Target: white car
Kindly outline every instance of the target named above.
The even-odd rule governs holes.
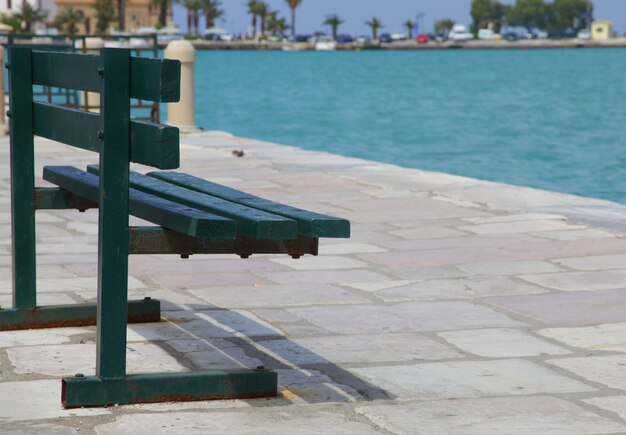
[[[490,29],[480,29],[478,32],[478,39],[483,40],[497,40],[501,39],[501,35],[497,33]]]
[[[451,30],[448,35],[449,40],[457,42],[461,42],[468,41],[473,39],[473,35],[467,31],[466,26],[459,24],[455,24]]]
[[[229,42],[233,41],[234,37],[233,35],[229,33],[222,29],[213,27],[205,30],[204,35],[203,34],[205,40],[214,41],[218,41]]]
[[[577,38],[583,40],[590,40],[591,38],[590,32],[589,31],[584,29],[585,30],[580,30],[577,35]]]

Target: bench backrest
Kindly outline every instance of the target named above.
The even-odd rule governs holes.
[[[30,48],[13,46],[8,49],[10,109],[12,225],[13,237],[14,287],[28,290],[14,293],[14,306],[22,308],[35,307],[35,209],[41,208],[34,182],[34,135],[41,136],[76,147],[97,152],[101,170],[99,192],[99,271],[115,271],[115,277],[100,277],[99,285],[110,279],[119,282],[127,279],[129,172],[129,162],[135,162],[163,169],[176,169],[179,164],[179,133],[177,128],[145,121],[132,120],[130,112],[131,98],[159,102],[177,102],[180,97],[180,61],[131,57],[130,50],[105,48],[97,55],[91,55],[61,52],[39,51]],[[100,94],[101,104],[100,113],[93,113],[33,100],[33,85],[50,86]]]

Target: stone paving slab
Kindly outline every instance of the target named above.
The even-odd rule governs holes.
[[[314,408],[309,410],[304,409],[288,410],[272,410],[268,408],[261,410],[232,411],[228,412],[218,411],[209,413],[201,412],[177,412],[166,414],[139,414],[123,416],[115,422],[97,427],[96,432],[103,435],[134,434],[170,434],[174,431],[187,434],[226,433],[251,434],[258,434],[260,428],[266,428],[261,431],[266,434],[323,434],[328,433],[326,428],[332,428],[332,433],[351,435],[356,433],[363,434],[378,434],[383,433],[373,428],[368,421],[353,421],[340,413]]]
[[[351,369],[351,371],[374,385],[378,385],[392,395],[402,399],[441,399],[467,397],[522,395],[537,394],[555,394],[596,391],[593,387],[562,375],[529,361],[517,359],[496,360],[485,361],[462,361],[440,362],[423,364],[391,366]]]
[[[470,353],[483,357],[498,358],[510,358],[543,355],[564,355],[572,353],[564,348],[550,343],[546,341],[531,335],[527,332],[516,329],[499,328],[499,329],[465,330],[445,332],[437,334],[458,348]]]
[[[392,433],[457,434],[473,434],[477,435],[492,434],[559,434],[563,435],[624,433],[625,427],[564,400],[546,396],[518,397],[467,399],[437,401],[422,403],[412,403],[402,406],[378,405],[357,407],[356,411],[366,416],[373,422]]]
[[[279,397],[266,399],[132,405],[97,409],[63,410],[60,405],[60,376],[94,372],[95,327],[61,328],[52,330],[0,332],[0,433],[313,433],[460,434],[511,433],[589,434],[626,432],[626,277],[626,206],[602,201],[309,151],[221,133],[206,132],[182,137],[180,170],[297,206],[352,220],[352,238],[321,240],[320,256],[295,259],[261,254],[244,261],[233,255],[195,256],[185,261],[167,255],[133,256],[130,261],[129,297],[136,300],[147,296],[162,299],[163,322],[128,326],[128,372],[177,371],[265,366],[278,372]],[[97,211],[54,210],[38,212],[39,305],[95,302],[97,269]],[[0,141],[0,257],[0,306],[11,305],[11,278],[8,145]],[[45,164],[94,164],[94,155],[47,141],[37,140],[37,174]],[[232,149],[245,149],[244,158],[233,157]],[[133,164],[133,170],[147,171],[151,168]],[[146,224],[131,217],[132,225]]]

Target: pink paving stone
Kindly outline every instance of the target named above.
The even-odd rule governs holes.
[[[360,259],[376,264],[393,268],[415,268],[432,267],[461,264],[470,262],[520,260],[525,259],[524,254],[507,251],[506,247],[500,246],[488,246],[484,247],[458,248],[439,250],[431,250],[398,252],[363,254],[356,256]]]
[[[383,253],[361,254],[358,258],[378,264],[393,267],[428,267],[486,261],[542,260],[555,258],[596,255],[604,253],[619,253],[626,252],[626,240],[618,239],[605,240],[555,241],[539,241],[505,244],[499,243],[495,245],[479,246],[463,248]],[[394,241],[390,243],[380,243],[381,245],[393,248]]]
[[[322,271],[297,271],[281,272],[259,273],[258,275],[270,281],[278,283],[308,283],[312,282],[321,283],[343,283],[366,282],[380,282],[389,280],[389,277],[373,271],[361,269],[356,270]]]
[[[626,239],[584,239],[586,240],[566,241],[557,241],[541,242],[521,243],[510,247],[511,251],[521,253],[525,253],[528,259],[546,259],[568,257],[589,256],[596,255],[626,253]]]
[[[428,239],[451,238],[466,236],[468,233],[463,232],[455,229],[444,227],[424,227],[422,228],[410,228],[406,229],[389,231],[390,234],[406,239],[412,240],[413,239]]]
[[[481,213],[479,211],[457,207],[450,207],[445,210],[439,210],[435,208],[423,206],[419,208],[387,208],[384,203],[381,206],[372,210],[347,211],[342,213],[342,217],[356,223],[384,223],[402,220],[413,219],[424,219],[440,217],[457,217],[474,216]]]
[[[268,178],[272,181],[283,184],[287,186],[294,186],[327,185],[338,186],[343,184],[348,185],[354,185],[358,183],[340,177],[327,174],[320,172],[305,173],[307,174],[295,173],[279,174]]]
[[[393,241],[380,244],[391,249],[403,251],[422,250],[431,250],[453,248],[475,247],[488,246],[500,246],[504,247],[523,243],[544,242],[545,240],[526,235],[517,235],[473,236],[447,238],[436,238],[411,240]]]
[[[209,275],[213,273],[252,272],[264,272],[284,270],[284,267],[272,262],[262,261],[257,261],[250,259],[243,261],[238,257],[232,260],[219,259],[211,260],[192,260],[166,261],[153,257],[131,257],[129,263],[129,273],[136,276],[145,275],[151,276],[156,275],[183,274],[202,274]],[[81,276],[94,276],[97,272],[97,264],[72,264],[67,268]]]
[[[626,321],[626,291],[621,289],[617,290],[564,292],[534,295],[512,296],[487,298],[486,302],[494,306],[529,317],[550,326],[579,326]]]
[[[151,277],[153,281],[162,287],[174,289],[193,289],[220,286],[233,286],[263,284],[264,280],[248,273],[221,273],[215,274],[207,273],[205,274],[180,274],[158,275]]]
[[[51,255],[53,254],[39,255],[37,257],[37,264],[55,264],[62,265],[76,263],[97,263],[97,253],[84,253],[82,254],[59,254]]]

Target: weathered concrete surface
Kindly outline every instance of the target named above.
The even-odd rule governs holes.
[[[135,405],[92,410],[63,410],[60,405],[60,375],[94,371],[94,327],[42,331],[0,332],[0,433],[341,433],[530,433],[586,434],[626,432],[626,244],[626,207],[618,204],[363,161],[213,133],[183,137],[181,170],[290,204],[349,218],[354,226],[351,240],[323,240],[320,257],[296,259],[259,255],[245,261],[231,256],[195,256],[188,260],[162,255],[131,257],[130,298],[155,297],[163,300],[164,322],[129,326],[128,365],[131,372],[267,366],[279,372],[280,396],[275,399]],[[41,304],[62,304],[95,300],[97,212],[50,211],[38,213],[38,259]],[[10,305],[11,280],[8,146],[4,141],[0,157],[0,305]],[[38,174],[44,164],[84,166],[95,161],[95,156],[43,140],[38,142]],[[246,156],[237,159],[230,151],[243,148]]]

